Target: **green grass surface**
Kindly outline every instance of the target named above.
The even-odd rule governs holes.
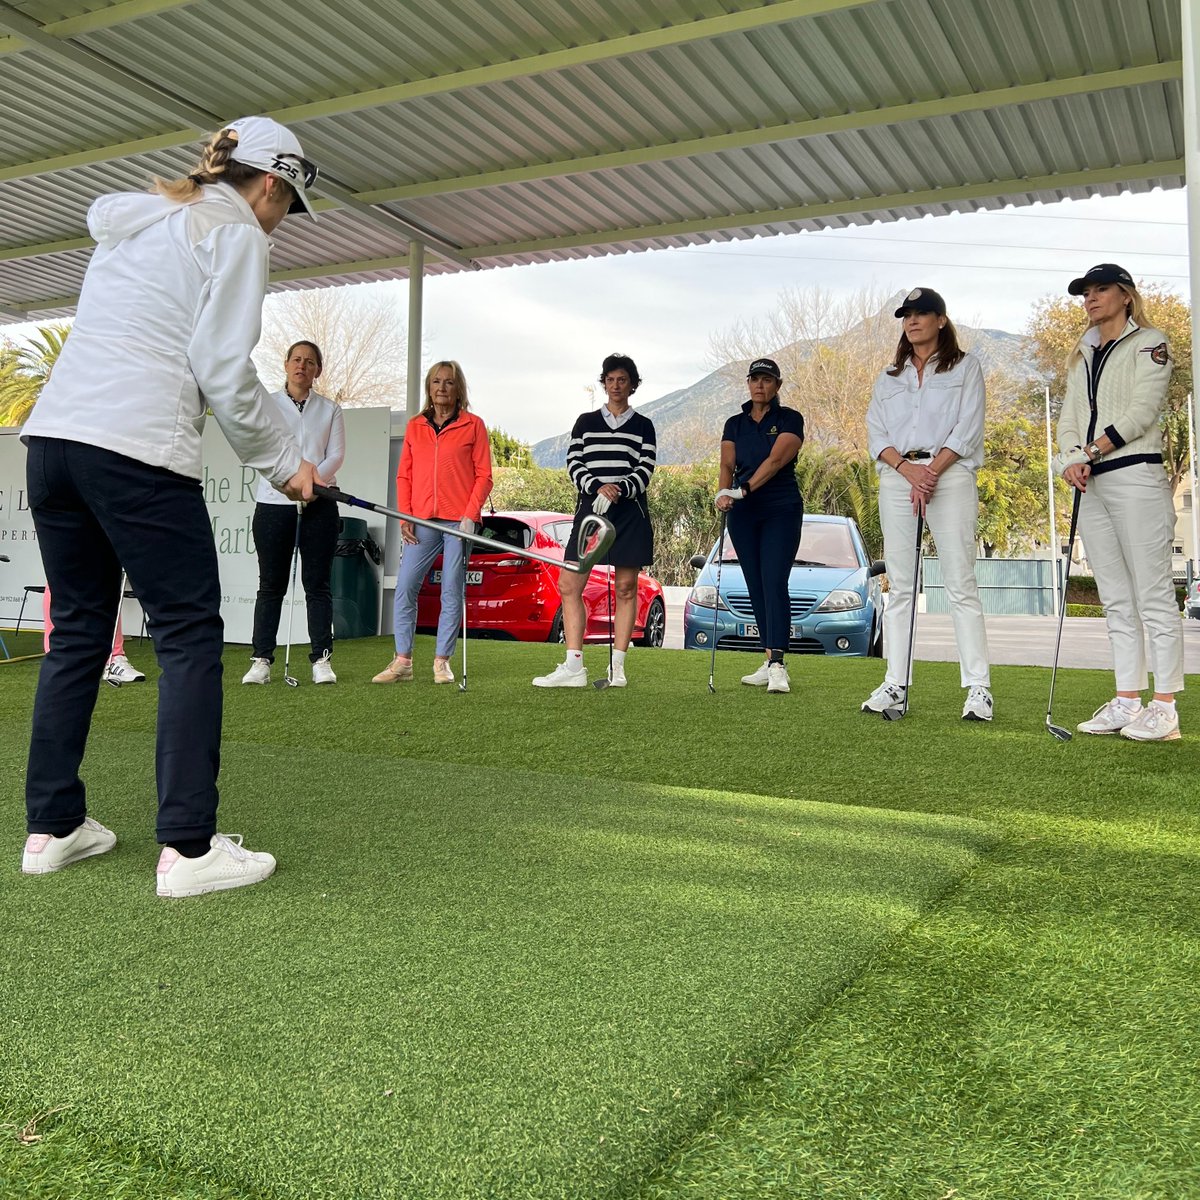
[[[235,1200],[297,1196],[928,1197],[1173,1197],[1194,1194],[1200,1102],[1196,1063],[1197,751],[1192,737],[1168,746],[1136,746],[1112,739],[1056,743],[1043,732],[1046,671],[998,669],[994,726],[961,723],[957,667],[919,664],[910,717],[891,725],[855,711],[880,674],[874,662],[794,660],[791,697],[738,687],[745,657],[718,656],[718,694],[707,694],[707,656],[636,651],[627,691],[535,692],[527,680],[554,661],[554,649],[471,642],[470,691],[428,683],[428,644],[413,686],[365,687],[390,653],[383,641],[339,646],[337,688],[238,688],[245,652],[230,653],[221,825],[280,855],[277,877],[245,892],[168,904],[152,896],[152,685],[102,691],[88,769],[94,813],[123,835],[113,854],[44,880],[0,873],[0,911],[14,968],[0,977],[0,1023],[13,1043],[0,1068],[0,1180],[3,1195]],[[0,672],[1,853],[17,864],[26,715],[37,663]],[[1060,672],[1054,717],[1073,724],[1109,695],[1103,672]],[[37,1145],[20,1145],[15,1129],[55,1105]]]

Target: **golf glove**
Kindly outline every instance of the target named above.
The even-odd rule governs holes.
[[[729,488],[720,490],[715,498],[718,500],[723,497],[728,498],[732,501],[736,502],[744,498],[741,488]]]
[[[599,494],[593,498],[592,511],[594,515],[602,515],[606,513],[611,506],[611,501],[605,495]]]
[[[1074,465],[1088,465],[1091,460],[1084,449],[1078,446],[1068,450],[1059,452],[1052,461],[1053,470],[1056,475],[1062,476],[1067,468]]]
[[[464,534],[471,535],[477,532],[477,528],[476,524],[472,519],[464,517],[459,524],[459,531]]]

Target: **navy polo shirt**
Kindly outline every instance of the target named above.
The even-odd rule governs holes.
[[[773,451],[776,439],[781,433],[791,433],[804,440],[804,422],[802,414],[796,410],[782,406],[776,396],[761,421],[757,422],[750,416],[751,402],[743,404],[741,412],[728,418],[723,429],[722,441],[733,442],[735,449],[734,487],[744,485]],[[769,480],[755,489],[747,499],[763,504],[794,503],[800,499],[794,471],[796,455]]]

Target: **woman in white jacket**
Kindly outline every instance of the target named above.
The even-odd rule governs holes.
[[[26,426],[28,495],[52,598],[54,644],[43,663],[35,699],[26,784],[27,830],[22,871],[47,874],[112,848],[117,836],[87,814],[81,765],[119,603],[122,564],[143,606],[161,670],[157,730],[158,841],[157,894],[187,896],[259,882],[272,874],[276,860],[216,831],[217,781],[221,731],[223,630],[216,551],[201,488],[201,434],[209,407],[237,455],[296,501],[309,499],[319,478],[280,419],[277,407],[259,381],[249,355],[259,336],[271,232],[289,211],[311,210],[305,190],[316,177],[293,133],[268,118],[250,116],[214,134],[191,176],[156,184],[152,193],[106,195],[92,204],[87,221],[97,244],[85,278],[71,334]]]
[[[1165,334],[1149,325],[1132,276],[1117,264],[1103,263],[1069,283],[1069,294],[1082,297],[1089,324],[1068,358],[1066,393],[1057,429],[1059,449],[1056,466],[1068,483],[1080,493],[1078,527],[1105,612],[1116,677],[1116,695],[1076,728],[1081,732],[1100,735],[1117,734],[1134,741],[1178,740],[1179,724],[1174,698],[1184,685],[1183,634],[1170,563],[1176,516],[1163,464],[1161,423],[1173,366]],[[1153,699],[1143,707],[1141,693],[1148,685],[1145,633],[1150,633],[1150,668],[1154,677]]]

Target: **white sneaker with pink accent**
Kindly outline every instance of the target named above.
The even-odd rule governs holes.
[[[157,893],[160,897],[175,898],[193,896],[255,884],[267,879],[276,869],[276,859],[267,852],[252,852],[243,848],[241,834],[229,836],[218,833],[212,836],[209,852],[197,858],[186,858],[170,847],[163,847],[157,867]]]
[[[64,838],[46,834],[32,834],[27,837],[22,860],[22,872],[30,875],[55,872],[86,858],[104,853],[113,848],[117,842],[116,834],[91,818],[85,818],[81,825]]]

